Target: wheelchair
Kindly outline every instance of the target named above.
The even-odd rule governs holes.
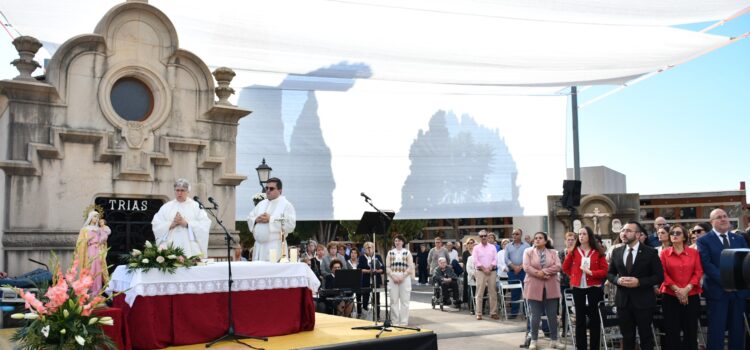
[[[444,305],[443,300],[442,289],[439,282],[432,281],[433,293],[431,301],[432,309],[434,309],[439,305],[440,310],[444,312]],[[459,299],[452,300],[454,304],[458,305],[458,310],[461,310],[461,305],[462,303],[460,299],[461,294],[460,286],[457,282],[456,290],[459,296]],[[451,290],[455,287],[449,287],[449,291],[453,291]]]

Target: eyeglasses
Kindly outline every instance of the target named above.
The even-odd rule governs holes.
[[[480,238],[485,238],[488,236],[486,235],[479,235]]]
[[[269,191],[273,191],[277,189],[276,187],[266,187],[266,190]]]
[[[705,231],[702,229],[695,229],[691,231],[694,233],[701,233]]]
[[[674,231],[669,234],[672,236],[682,236],[684,233],[681,231]]]

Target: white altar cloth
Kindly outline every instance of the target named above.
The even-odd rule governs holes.
[[[125,265],[118,266],[112,275],[106,290],[110,295],[114,292],[124,292],[126,302],[132,307],[137,296],[153,296],[187,294],[202,294],[228,291],[228,282],[227,278],[228,270],[226,262],[220,262],[202,266],[197,266],[189,268],[178,268],[174,274],[170,274],[153,269],[145,273],[140,270],[130,273]],[[306,287],[317,293],[320,282],[310,268],[305,263],[273,263],[257,261],[258,262],[232,262],[233,291],[297,288]]]

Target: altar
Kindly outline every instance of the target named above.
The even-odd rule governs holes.
[[[219,337],[226,332],[228,323],[227,314],[228,269],[226,261],[202,266],[178,269],[173,275],[154,270],[148,272],[136,271],[129,274],[125,266],[118,266],[112,276],[108,288],[108,293],[123,292],[115,298],[115,306],[124,310],[133,349],[154,349],[177,345],[204,343]],[[321,283],[305,263],[232,262],[233,286],[233,313],[236,333],[254,336],[277,336],[312,330],[315,324],[315,306],[311,294],[318,289]]]

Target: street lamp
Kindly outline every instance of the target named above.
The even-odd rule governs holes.
[[[261,164],[256,168],[256,169],[261,187],[262,188],[262,192],[265,193],[266,191],[265,185],[270,177],[271,172],[272,168],[267,165],[264,157]]]

